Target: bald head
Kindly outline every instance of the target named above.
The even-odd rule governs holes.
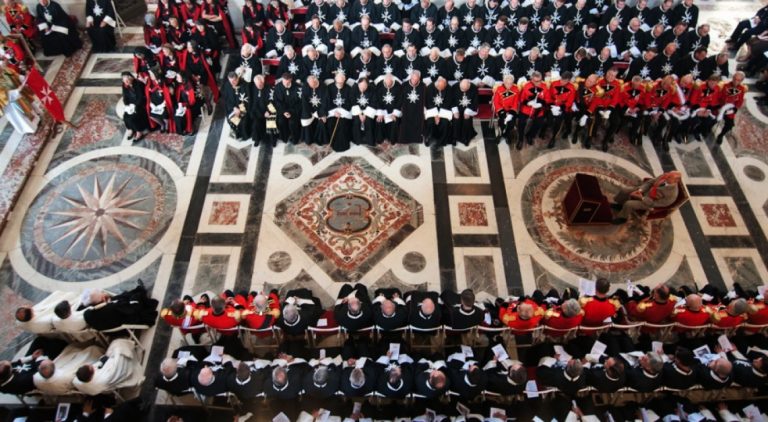
[[[435,310],[435,304],[433,300],[429,298],[425,298],[421,303],[421,312],[425,315],[431,315]]]
[[[177,362],[175,358],[168,357],[162,361],[160,366],[160,370],[163,376],[167,378],[171,378],[176,374],[177,370]]]
[[[38,372],[43,378],[48,379],[53,376],[55,370],[55,366],[54,362],[49,359],[46,359],[39,363]]]
[[[523,320],[528,320],[532,318],[534,313],[533,306],[527,303],[523,303],[517,307],[518,316]]]
[[[702,298],[697,294],[689,294],[686,298],[686,308],[691,311],[696,312],[700,311],[703,305]]]
[[[199,384],[203,386],[208,386],[212,384],[214,380],[214,376],[213,371],[208,367],[204,367],[200,372],[197,379]]]
[[[383,314],[386,316],[390,316],[394,315],[396,307],[395,303],[393,301],[389,300],[384,300],[381,305],[381,309]]]

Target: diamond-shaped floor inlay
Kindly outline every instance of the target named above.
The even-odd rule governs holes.
[[[275,223],[336,281],[356,281],[423,223],[422,205],[363,159],[350,157],[340,159],[320,173],[277,205],[275,213]]]

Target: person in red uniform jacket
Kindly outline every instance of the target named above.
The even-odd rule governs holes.
[[[608,297],[607,294],[610,288],[610,282],[604,278],[599,278],[596,282],[595,290],[596,294],[590,297],[586,296],[580,298],[580,303],[584,312],[584,316],[582,322],[582,326],[594,327],[601,326],[606,324],[605,320],[613,318],[616,314],[621,305],[618,300]]]
[[[691,131],[694,137],[697,141],[701,141],[702,135],[710,132],[715,124],[720,104],[721,99],[719,82],[721,77],[713,75],[704,83],[699,85],[693,89],[690,100],[692,109],[691,118]]]
[[[512,135],[515,123],[515,119],[519,109],[519,103],[520,93],[519,88],[515,83],[513,75],[504,75],[503,84],[495,88],[493,98],[494,109],[496,113],[501,134],[506,140],[507,144],[511,144]]]
[[[584,315],[584,313],[577,299],[567,299],[562,305],[548,309],[544,316],[544,325],[555,330],[545,330],[545,334],[552,337],[560,337],[566,334],[566,331],[581,325]]]
[[[201,325],[202,321],[193,315],[197,305],[193,302],[186,302],[176,299],[170,306],[161,310],[160,315],[163,320],[169,325],[173,327],[179,327],[182,335],[191,334],[196,341],[199,341],[199,336],[206,331],[204,327],[192,329],[187,328]]]
[[[705,325],[709,323],[713,309],[703,304],[702,298],[697,294],[689,294],[686,298],[684,306],[675,308],[671,316],[672,321],[690,327],[697,327]],[[677,326],[674,330],[677,332],[682,332],[691,331],[689,329]]]
[[[0,61],[20,75],[26,74],[26,55],[22,47],[12,40],[1,35],[0,36],[0,46],[5,53],[0,57]]]
[[[562,133],[563,139],[569,137],[572,118],[572,109],[576,96],[576,86],[571,82],[572,74],[568,71],[564,71],[559,80],[555,80],[550,84],[548,92],[548,99],[549,107],[547,115],[547,126],[552,129],[552,136],[546,148],[553,148],[558,136]]]
[[[643,114],[643,99],[645,95],[646,87],[641,77],[638,74],[631,79],[630,84],[625,84],[620,96],[620,100],[623,116],[623,120],[628,123],[628,133],[630,141],[635,145],[640,145],[642,141],[642,136],[641,125]]]
[[[518,122],[517,126],[518,134],[516,149],[522,149],[524,137],[528,145],[533,145],[534,138],[543,126],[548,94],[548,87],[542,80],[542,74],[535,70],[531,76],[531,80],[524,84],[520,92]],[[530,127],[526,132],[526,127],[530,119]]]
[[[645,111],[643,124],[641,129],[650,137],[654,144],[658,145],[666,123],[663,115],[668,109],[673,98],[677,96],[677,86],[673,76],[669,75],[662,79],[650,84],[646,89],[645,98],[643,102]],[[651,129],[652,125],[655,128]]]
[[[663,141],[666,147],[674,138],[677,143],[683,143],[683,138],[687,136],[690,120],[690,99],[695,86],[695,82],[692,75],[688,74],[680,78],[677,84],[677,98],[670,103],[671,107],[667,110],[666,115],[668,119],[668,129]]]
[[[265,329],[273,326],[281,314],[279,298],[276,293],[272,292],[267,296],[260,294],[256,295],[253,299],[251,309],[246,310],[241,313],[241,317],[245,326],[252,329]],[[256,337],[268,337],[270,333],[257,333]]]
[[[603,92],[597,83],[599,78],[593,74],[584,79],[577,91],[577,98],[575,103],[578,109],[577,114],[579,118],[576,129],[573,134],[572,143],[577,144],[579,137],[583,132],[583,146],[587,149],[591,149],[591,140],[594,133],[595,119],[595,112],[600,105]]]
[[[747,321],[747,317],[748,305],[746,300],[740,297],[739,299],[733,300],[725,307],[722,306],[711,314],[711,321],[713,325],[719,328],[731,328],[736,327]]]
[[[211,299],[211,308],[207,310],[198,310],[193,315],[201,320],[205,325],[217,330],[223,336],[237,336],[238,331],[233,329],[239,325],[240,312],[233,307],[226,304],[225,300],[220,297],[215,297]]]
[[[35,18],[24,4],[15,0],[6,1],[4,9],[6,19],[12,33],[22,34],[28,41],[36,37],[38,28],[35,23]]]
[[[747,88],[742,82],[745,76],[743,72],[739,71],[734,74],[731,81],[722,86],[720,92],[721,97],[719,102],[721,106],[718,115],[718,120],[724,120],[723,128],[716,138],[716,144],[719,145],[723,142],[723,137],[734,127],[736,114],[739,109],[744,105],[744,98]]]
[[[515,302],[509,303],[505,306],[500,307],[499,314],[500,321],[511,328],[512,334],[517,335],[521,335],[530,334],[529,330],[538,327],[545,313],[546,309],[529,298],[519,302]]]
[[[651,293],[650,297],[643,299],[639,301],[631,300],[625,304],[628,315],[636,321],[641,321],[652,324],[662,324],[668,321],[675,307],[678,298],[671,294],[668,287],[662,284],[654,288]],[[655,332],[659,330],[648,327],[643,327],[643,332]]]
[[[761,300],[754,299],[750,306],[749,314],[747,323],[755,325],[764,325],[768,324],[768,305],[765,299]]]
[[[621,119],[617,110],[620,106],[623,83],[617,76],[618,70],[615,68],[611,68],[606,72],[605,76],[598,81],[598,86],[603,90],[603,95],[600,100],[598,115],[602,118],[605,129],[605,133],[602,142],[602,149],[605,153],[608,149],[608,144],[614,141],[613,137],[618,130]]]

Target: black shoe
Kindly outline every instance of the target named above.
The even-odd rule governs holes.
[[[573,144],[577,144],[578,143],[578,139],[576,135],[574,135],[571,140],[572,145]]]
[[[552,149],[555,145],[555,140],[556,139],[552,138],[547,145],[548,150],[549,149]]]
[[[602,145],[602,150],[603,152],[607,152],[608,150],[608,144],[607,142],[603,142]]]
[[[721,134],[717,136],[716,141],[716,145],[721,145],[723,141],[723,134]]]
[[[676,135],[675,134],[674,139],[677,144],[682,144],[683,142],[681,135]]]
[[[693,136],[696,141],[700,142],[702,141],[701,136],[699,133],[695,133]]]
[[[567,131],[562,134],[562,139],[568,139],[571,134],[570,131]]]
[[[516,149],[519,150],[521,150],[523,146],[523,141],[521,140],[519,140],[516,145]]]
[[[612,220],[611,223],[615,225],[621,225],[627,222],[627,219],[625,218],[616,218]]]
[[[591,149],[591,143],[588,141],[587,140],[584,144],[584,148],[587,149]]]
[[[611,203],[610,206],[611,209],[615,211],[620,211],[623,207],[623,205],[621,204],[615,203]]]
[[[534,141],[534,138],[533,137],[530,137],[526,138],[526,141],[528,145],[533,145]]]
[[[670,148],[669,149],[669,144],[668,142],[664,142],[663,141],[662,146],[663,151],[668,152]]]

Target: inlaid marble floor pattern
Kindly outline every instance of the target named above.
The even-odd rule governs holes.
[[[561,141],[553,150],[539,144],[519,150],[495,142],[492,127],[476,122],[478,135],[469,146],[455,146],[433,151],[422,145],[355,146],[341,155],[318,145],[255,146],[232,139],[221,107],[204,117],[196,134],[188,137],[155,133],[136,143],[127,142],[121,119],[119,72],[128,67],[130,50],[90,56],[65,108],[67,117],[83,125],[60,132],[45,148],[0,237],[0,298],[7,313],[19,306],[35,303],[52,291],[99,287],[115,291],[133,286],[140,278],[164,305],[183,294],[205,291],[309,287],[329,307],[344,282],[362,282],[371,288],[394,285],[403,290],[474,289],[481,300],[531,293],[534,289],[577,285],[579,278],[604,276],[620,286],[628,279],[645,285],[674,284],[758,285],[768,279],[768,190],[764,189],[768,166],[768,142],[763,135],[768,118],[750,94],[732,135],[718,150],[709,143],[674,144],[669,154],[655,150],[648,139],[638,148],[619,135],[607,154]],[[647,177],[674,169],[682,170],[691,200],[668,219],[597,228],[568,227],[561,209],[562,198],[577,172],[595,175],[607,197]],[[142,335],[148,377],[180,339],[161,323]],[[714,49],[740,15],[727,8],[731,3],[702,2],[702,19],[712,18]],[[0,328],[1,357],[9,357],[31,337],[9,323]],[[107,230],[95,232],[88,227],[103,215],[118,215]],[[78,224],[72,224],[72,207],[90,208]],[[88,206],[95,201],[110,204],[111,210]],[[141,42],[133,28],[128,45]]]

